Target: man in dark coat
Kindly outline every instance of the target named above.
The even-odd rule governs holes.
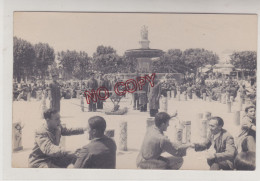
[[[150,115],[151,117],[155,117],[156,113],[157,114],[160,107],[159,102],[161,94],[161,83],[158,78],[155,78],[154,81],[154,85],[155,83],[154,87],[151,87],[149,97],[149,103]]]
[[[108,89],[106,86],[106,83],[104,77],[103,79],[103,74],[101,73],[99,78],[98,87],[104,87]],[[98,99],[97,102],[97,109],[103,109],[103,104],[104,100],[102,100]],[[104,92],[100,91],[102,92],[100,93],[103,98],[104,96]]]
[[[106,122],[103,117],[98,116],[94,116],[94,117],[89,118],[88,122],[89,128],[88,128],[90,143],[82,148],[79,152],[78,155],[76,162],[74,166],[76,168],[94,168],[111,169],[115,169],[116,165],[116,150],[117,148],[114,140],[104,135],[104,132],[106,128]]]
[[[91,76],[91,77],[87,83],[87,89],[91,92],[92,89],[96,91],[98,88],[98,83],[96,79],[95,80],[95,75],[92,71]],[[96,112],[96,103],[90,99],[89,104],[89,112]]]
[[[51,108],[56,110],[60,112],[60,106],[61,92],[59,83],[57,82],[58,78],[58,74],[55,74],[55,72],[52,76],[53,81],[50,85],[49,88],[51,97],[50,95],[50,106]]]
[[[218,117],[212,117],[209,122],[210,133],[209,134],[207,140],[203,143],[197,143],[192,145],[195,149],[195,151],[202,151],[208,149],[207,161],[209,165],[211,170],[230,170],[234,169],[234,165],[233,164],[237,151],[235,146],[233,137],[224,129],[222,128],[224,124],[224,122],[222,118]]]

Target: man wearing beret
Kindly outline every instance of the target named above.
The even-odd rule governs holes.
[[[57,83],[58,78],[58,74],[54,73],[52,76],[53,81],[50,85],[49,88],[51,97],[50,95],[50,107],[55,110],[60,111],[60,103],[61,95],[60,86],[58,82]]]

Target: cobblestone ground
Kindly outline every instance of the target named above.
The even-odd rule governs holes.
[[[85,112],[82,112],[80,106],[80,99],[61,100],[61,122],[65,124],[68,127],[77,127],[86,126],[88,118],[95,115],[103,116],[107,122],[107,129],[115,129],[115,136],[114,138],[118,146],[119,143],[119,126],[120,122],[125,121],[127,122],[127,143],[128,151],[123,151],[117,150],[117,169],[136,169],[135,161],[146,131],[146,121],[149,116],[148,112],[144,113],[132,109],[131,95],[126,96],[128,97],[121,99],[120,108],[127,107],[129,112],[125,115],[107,115],[103,112],[110,110],[114,104],[108,99],[104,104],[104,110],[93,113],[94,112],[87,112],[87,105],[85,102]],[[238,101],[233,102],[231,113],[227,113],[227,105],[214,101],[210,102],[197,99],[185,101],[182,96],[180,102],[175,98],[168,98],[168,113],[173,113],[176,109],[178,112],[178,120],[191,121],[191,142],[202,142],[200,126],[200,121],[196,118],[198,113],[203,113],[206,111],[211,111],[213,116],[219,116],[223,118],[225,123],[224,128],[228,130],[234,137],[238,134],[239,126],[235,124],[234,116],[234,112],[239,109]],[[21,122],[24,126],[22,133],[22,138],[23,150],[13,153],[12,158],[12,163],[13,167],[27,167],[28,163],[28,158],[34,143],[34,132],[44,121],[41,116],[41,101],[32,100],[31,102],[19,101],[13,102],[13,122]],[[190,148],[184,158],[184,163],[181,169],[186,170],[208,170],[209,168],[206,162],[205,152],[196,152]],[[86,134],[82,135],[64,137],[64,143],[66,148],[71,150],[79,148],[88,143],[88,138]],[[176,139],[176,133],[174,126],[176,119],[171,119],[166,135],[173,141]],[[47,100],[47,107],[49,103]]]

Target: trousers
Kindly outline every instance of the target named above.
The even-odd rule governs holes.
[[[168,169],[172,170],[176,170],[180,169],[183,164],[183,158],[181,157],[177,157],[173,156],[169,157],[163,157],[161,156],[157,159],[152,159],[143,161],[139,164],[139,168],[144,169],[159,169],[164,170]]]
[[[67,168],[70,164],[74,164],[76,160],[74,159],[76,158],[70,157],[67,156],[67,157],[52,158],[51,160],[45,162],[41,162],[33,164],[34,165],[29,165],[30,168]]]

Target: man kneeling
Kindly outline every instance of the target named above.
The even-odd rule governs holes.
[[[49,109],[44,112],[44,116],[46,123],[41,126],[35,133],[35,145],[32,152],[29,156],[29,167],[34,168],[67,168],[76,158],[75,152],[69,151],[60,146],[61,135],[66,136],[74,135],[83,134],[87,128],[68,129],[60,125],[60,115],[58,111],[53,109]]]
[[[218,117],[212,117],[210,120],[209,125],[210,131],[208,137],[206,141],[202,143],[195,143],[191,146],[195,148],[195,151],[199,151],[208,150],[207,159],[207,161],[210,167],[210,170],[230,170],[234,169],[234,165],[233,164],[237,151],[234,144],[234,140],[232,136],[224,129],[222,128],[224,124],[224,122],[222,118]]]
[[[78,154],[78,157],[76,162],[74,166],[76,168],[100,168],[115,169],[116,163],[116,150],[117,148],[115,142],[110,138],[104,135],[104,132],[106,128],[106,122],[104,118],[99,116],[96,116],[89,118],[88,122],[89,126],[88,130],[89,134],[89,138],[91,141],[90,143],[82,148]]]
[[[169,120],[171,119],[170,115],[164,112],[161,112],[156,114],[155,119],[155,125],[148,129],[147,133],[146,134],[142,145],[141,150],[137,158],[137,167],[143,169],[172,169],[176,170],[180,168],[183,164],[183,160],[182,156],[185,156],[186,152],[186,149],[191,145],[182,145],[180,146],[176,144],[170,142],[170,140],[162,133],[167,130],[167,128],[169,125]],[[163,157],[160,155],[164,152],[167,152],[174,156],[168,157]]]

